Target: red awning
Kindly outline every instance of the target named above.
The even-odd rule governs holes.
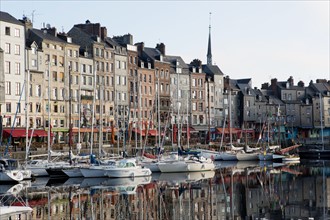
[[[147,131],[143,130],[142,131],[139,129],[137,129],[133,128],[132,131],[137,133],[143,136],[145,136],[146,132]]]
[[[152,129],[148,131],[148,135],[153,136],[158,136],[159,135],[158,130],[154,129]],[[161,133],[161,136],[164,136],[164,133]]]
[[[230,134],[230,132],[233,134],[237,134],[239,131],[235,128],[230,128],[232,129],[227,128],[223,129],[224,128],[217,128],[217,132],[220,134],[222,134],[224,132],[226,134]]]
[[[5,137],[9,137],[10,135],[11,134],[13,138],[19,138],[26,137],[26,130],[23,128],[15,128],[13,129],[4,129],[3,132],[3,136]],[[47,137],[48,135],[48,133],[44,130],[34,130],[33,133],[32,137]],[[33,131],[29,129],[28,132],[28,137],[31,137],[32,132]],[[53,136],[52,132],[51,135],[52,136]]]
[[[47,137],[48,136],[48,132],[44,130],[34,130],[33,133],[33,137],[37,136],[38,137]],[[49,134],[52,136],[53,136],[53,133]],[[33,132],[30,130],[29,130],[29,131]]]

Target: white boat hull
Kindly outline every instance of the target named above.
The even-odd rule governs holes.
[[[21,171],[19,170],[1,170],[0,173],[0,182],[18,182],[22,181],[24,177]]]
[[[150,176],[152,173],[150,169],[149,168],[145,168],[138,167],[134,168],[113,168],[109,170],[106,171],[105,175],[109,177],[119,178],[124,177],[135,177]]]
[[[80,168],[78,167],[72,167],[74,168],[63,169],[63,171],[68,177],[73,178],[79,177],[83,177],[83,175]]]
[[[29,216],[31,213],[33,209],[31,207],[23,206],[0,206],[0,213],[1,219],[31,219],[29,218],[33,216]],[[27,216],[24,216],[25,215]]]
[[[222,155],[222,160],[227,161],[232,161],[237,160],[237,158],[236,153],[228,152],[223,152]]]
[[[215,166],[213,162],[190,161],[173,161],[171,162],[159,162],[158,165],[159,168],[162,173],[179,172],[192,172],[203,171],[214,170],[215,168]]]
[[[236,154],[237,160],[240,161],[257,161],[259,159],[258,154],[259,153],[242,153],[240,152]]]
[[[91,167],[84,168],[80,168],[80,172],[82,173],[83,177],[87,178],[100,177],[105,177],[105,167],[103,166],[89,166]]]
[[[215,161],[222,160],[222,154],[223,153],[219,152],[208,150],[201,149],[200,151],[200,153],[201,151],[200,156],[203,156],[204,157]]]

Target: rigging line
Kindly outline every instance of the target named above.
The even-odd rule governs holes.
[[[20,110],[20,105],[22,97],[23,92],[25,87],[25,82],[24,82],[22,87],[20,95],[19,102],[17,103],[16,110],[14,118],[11,129],[10,135],[8,139],[4,154],[4,157],[8,156],[9,146],[14,128],[15,122],[16,122],[16,118],[18,113],[19,108]]]

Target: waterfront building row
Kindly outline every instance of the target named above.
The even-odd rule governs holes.
[[[283,82],[272,79],[271,84],[265,83],[260,88],[252,87],[252,78],[234,80],[224,73],[212,61],[210,31],[208,45],[207,64],[203,64],[198,58],[187,64],[180,56],[167,55],[164,42],[157,44],[155,48],[145,47],[144,42],[134,43],[132,34],[109,37],[106,28],[97,23],[93,23],[88,20],[84,23],[75,25],[66,33],[60,33],[51,25],[37,30],[26,16],[20,21],[5,12],[1,12],[0,23],[1,32],[0,59],[0,112],[3,127],[26,127],[47,130],[50,124],[56,143],[68,143],[69,124],[72,124],[75,141],[79,144],[88,138],[93,126],[96,140],[112,141],[113,135],[106,134],[116,132],[116,136],[122,140],[128,139],[127,130],[142,135],[144,130],[153,130],[156,136],[158,128],[164,129],[176,124],[190,126],[206,142],[217,139],[217,128],[228,127],[237,128],[243,133],[253,134],[251,138],[255,138],[267,122],[280,127],[279,131],[288,137],[288,132],[294,137],[300,135],[304,137],[320,136],[322,126],[325,135],[330,135],[330,81],[319,79],[306,86],[301,82],[294,86],[293,77]],[[76,135],[80,130],[84,135]]]

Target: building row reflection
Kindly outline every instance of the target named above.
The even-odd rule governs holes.
[[[107,179],[71,179],[60,182],[53,182],[49,183],[49,179],[38,179],[19,193],[33,210],[31,219],[102,219],[106,220],[117,219],[130,219],[134,220],[147,219],[246,219],[290,219],[314,217],[316,219],[321,219],[329,213],[330,195],[330,168],[318,167],[310,167],[302,165],[273,167],[249,166],[241,167],[237,163],[234,167],[222,168],[212,172],[169,174],[154,174],[149,178],[117,180],[111,182]]]

